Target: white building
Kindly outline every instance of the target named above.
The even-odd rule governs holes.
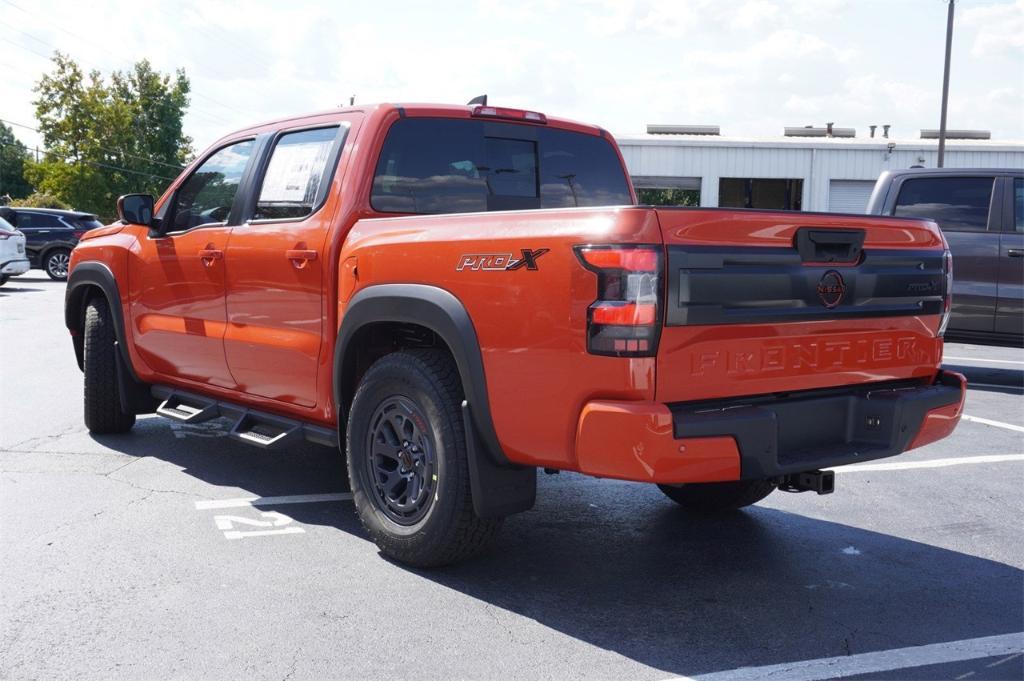
[[[786,128],[787,136],[769,139],[722,137],[715,126],[648,126],[648,133],[615,136],[642,202],[655,202],[658,195],[664,198],[667,194],[643,190],[688,190],[670,195],[676,198],[682,195],[701,206],[773,208],[863,213],[876,178],[883,170],[937,166],[937,139],[898,139],[879,136],[854,138],[852,129],[835,128],[831,137],[825,128]],[[1024,143],[987,139],[947,139],[945,155],[945,167],[1024,168]],[[956,131],[961,135],[988,136],[976,131]]]

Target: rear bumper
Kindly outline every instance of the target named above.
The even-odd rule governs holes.
[[[12,260],[0,262],[0,275],[10,276],[14,276],[26,273],[30,268],[30,262],[26,257]]]
[[[582,411],[577,431],[576,452],[579,471],[598,476],[661,483],[708,482],[771,477],[889,457],[948,436],[960,420],[966,385],[963,375],[941,371],[930,386],[914,382],[852,386],[727,401],[671,404],[623,402],[589,402]]]

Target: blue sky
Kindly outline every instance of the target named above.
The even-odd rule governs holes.
[[[463,101],[487,92],[493,103],[527,108],[597,123],[617,133],[640,132],[646,123],[719,124],[726,135],[777,136],[784,126],[833,123],[866,134],[867,124],[893,124],[895,137],[916,137],[918,129],[938,127],[946,5],[943,0],[614,0],[431,2],[261,2],[96,0],[89,3],[49,0],[0,0],[0,118],[33,124],[32,88],[54,47],[68,52],[86,67],[108,72],[147,56],[161,71],[184,67],[195,88],[186,128],[198,151],[224,132],[273,117],[332,107],[355,95],[358,101]],[[961,0],[958,4],[952,73],[950,127],[991,129],[995,138],[1024,140],[1024,0]],[[39,140],[31,130],[14,129],[30,146]]]

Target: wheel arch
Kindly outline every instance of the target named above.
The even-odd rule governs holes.
[[[470,316],[460,301],[451,293],[438,287],[418,284],[382,284],[366,287],[357,293],[346,308],[335,350],[333,387],[335,403],[340,419],[346,415],[357,384],[359,369],[356,362],[361,341],[365,342],[368,331],[381,325],[414,326],[429,330],[446,346],[457,366],[466,400],[472,411],[476,426],[497,463],[508,463],[498,443],[491,416],[480,346]]]
[[[345,429],[348,412],[360,375],[359,356],[371,329],[393,324],[400,328],[421,328],[432,332],[450,353],[458,369],[465,397],[463,411],[466,428],[474,506],[481,517],[506,515],[532,508],[536,492],[536,469],[511,463],[502,450],[492,420],[480,345],[470,315],[462,303],[451,292],[434,286],[418,284],[377,284],[360,290],[346,307],[335,349],[333,393],[337,414],[340,440]]]
[[[82,262],[77,265],[69,275],[66,289],[64,314],[66,327],[71,332],[77,361],[81,370],[84,365],[83,333],[86,307],[93,297],[102,296],[106,298],[114,323],[118,347],[125,366],[129,371],[133,379],[138,380],[131,363],[126,342],[123,308],[117,282],[112,272],[105,264],[98,262]]]
[[[74,248],[74,244],[70,244],[63,242],[55,241],[57,242],[50,242],[46,244],[36,252],[36,256],[38,264],[38,268],[45,270],[46,264],[46,260],[52,252],[59,250],[68,251],[69,257]]]

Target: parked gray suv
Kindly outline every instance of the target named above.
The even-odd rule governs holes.
[[[947,169],[910,169],[883,172],[876,184],[867,208],[868,214],[931,218],[939,224],[952,251],[954,276],[952,316],[945,338],[952,341],[995,345],[1024,346],[1024,169]]]

